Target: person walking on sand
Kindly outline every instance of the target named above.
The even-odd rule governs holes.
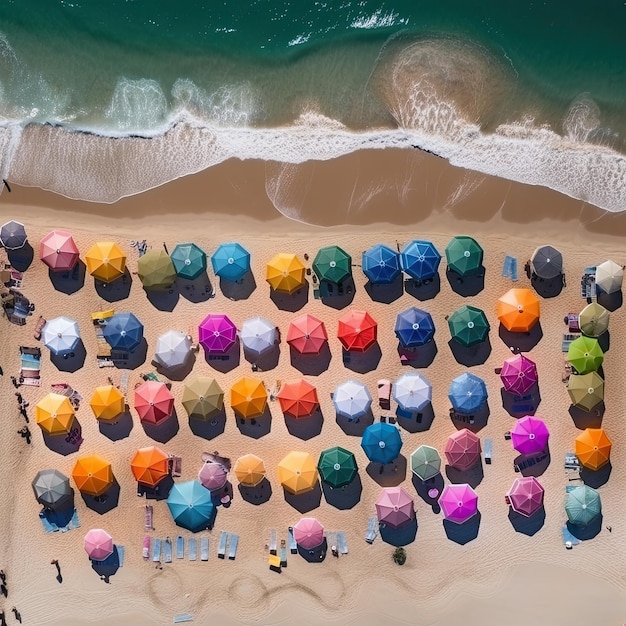
[[[5,618],[5,614],[4,610],[1,610],[0,613],[0,626],[7,626],[7,623]]]
[[[20,623],[22,623],[22,619],[21,614],[17,609],[14,605],[11,610],[14,614],[16,620]]]
[[[6,585],[6,574],[3,569],[0,569],[0,579],[4,585],[5,583]]]
[[[9,597],[8,596],[8,591],[7,586],[3,583],[1,584],[0,585],[0,591],[5,598]]]
[[[53,559],[52,561],[51,559],[51,564],[55,565],[58,574],[60,575],[61,573],[60,565],[58,560],[57,559]]]

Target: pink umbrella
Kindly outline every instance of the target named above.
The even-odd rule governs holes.
[[[148,380],[135,389],[135,400],[134,405],[135,409],[139,415],[141,421],[153,424],[158,424],[170,417],[173,411],[174,397],[163,382]]]
[[[472,432],[467,429],[461,429],[449,437],[445,447],[445,455],[450,466],[460,471],[466,471],[475,465],[480,460],[481,450],[480,439]]]
[[[216,354],[222,354],[226,352],[235,344],[237,336],[237,328],[227,315],[221,314],[208,314],[199,326],[199,340],[205,349],[207,353]]]
[[[532,455],[542,451],[547,447],[549,436],[549,431],[543,420],[532,416],[525,416],[517,421],[511,432],[511,438],[514,449],[524,455]]]
[[[522,354],[517,354],[505,360],[501,369],[500,377],[506,391],[518,395],[523,395],[527,393],[538,380],[537,368],[535,363]]]
[[[319,354],[324,345],[328,340],[328,338],[324,323],[317,318],[309,314],[305,314],[293,320],[288,327],[287,337],[287,341],[291,347],[301,354]]]
[[[199,472],[198,478],[201,484],[210,491],[219,490],[226,484],[227,478],[227,471],[222,464],[214,462],[205,462]]]
[[[114,551],[113,539],[104,529],[91,529],[86,533],[84,540],[84,547],[90,559],[94,561],[102,561],[109,557]]]
[[[298,545],[304,549],[310,550],[320,546],[324,540],[324,528],[320,522],[315,518],[307,517],[303,517],[293,528],[293,536]]]
[[[512,509],[524,516],[529,517],[539,510],[543,505],[544,489],[537,479],[532,476],[516,478],[507,495],[508,500]]]
[[[67,271],[73,269],[79,258],[79,252],[71,234],[69,232],[61,230],[53,230],[44,237],[40,243],[40,259],[53,271]]]
[[[390,487],[383,488],[375,504],[379,522],[384,523],[394,528],[397,528],[413,519],[415,514],[414,507],[414,501],[410,495],[401,487]]]
[[[438,502],[443,512],[445,519],[458,524],[464,523],[476,514],[478,510],[478,496],[469,484],[453,484],[445,487]]]

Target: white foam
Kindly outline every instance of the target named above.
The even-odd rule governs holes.
[[[399,18],[399,13],[392,11],[386,11],[379,7],[374,13],[368,14],[360,15],[353,20],[350,26],[356,29],[370,29],[383,28],[406,24],[408,23],[408,18]]]

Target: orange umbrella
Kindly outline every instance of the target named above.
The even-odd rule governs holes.
[[[252,418],[257,417],[263,414],[266,408],[267,400],[267,392],[262,382],[258,380],[246,377],[242,377],[231,388],[231,405],[234,411],[243,418]]]
[[[90,400],[90,405],[95,416],[98,420],[105,421],[113,421],[119,417],[125,410],[125,397],[117,388],[111,385],[101,386],[96,388]]]
[[[532,327],[536,324],[540,317],[540,306],[538,297],[530,290],[525,288],[513,288],[500,298],[497,305],[497,312],[499,320],[506,329],[511,332],[529,332]]]
[[[263,461],[258,456],[251,454],[247,454],[239,458],[238,458],[234,466],[234,471],[239,482],[247,486],[253,487],[258,485],[265,479],[266,470]]]
[[[53,393],[48,393],[35,407],[36,421],[43,431],[50,435],[69,434],[75,417],[74,409],[68,397],[60,394]]]
[[[96,496],[102,495],[113,484],[114,480],[110,462],[97,455],[92,455],[78,458],[72,472],[72,476],[80,493]]]
[[[89,273],[96,278],[106,283],[111,282],[124,274],[126,267],[126,256],[117,243],[111,242],[98,242],[91,247],[85,256],[85,260]]]
[[[292,451],[285,457],[280,462],[278,466],[278,477],[281,484],[287,491],[295,495],[307,492],[312,490],[318,481],[318,475],[316,463],[312,456],[306,452]]]
[[[305,284],[305,266],[295,254],[279,253],[268,262],[266,270],[266,279],[273,290],[290,294],[294,292]]]
[[[277,395],[283,413],[291,416],[297,418],[310,416],[319,406],[319,402],[316,388],[303,378],[298,381],[285,383]]]
[[[587,428],[575,439],[575,453],[582,465],[587,468],[594,471],[599,469],[609,462],[610,454],[612,443],[602,428]]]
[[[131,462],[131,469],[136,480],[140,483],[153,488],[169,474],[169,459],[167,454],[157,447],[151,446],[143,448],[137,450]]]

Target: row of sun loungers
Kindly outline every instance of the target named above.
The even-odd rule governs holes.
[[[145,536],[143,546],[143,555],[145,559],[151,558],[152,562],[157,562],[172,563],[172,542],[168,539],[163,540],[159,538],[152,539],[148,536]],[[224,559],[228,555],[228,560],[235,560],[237,551],[239,535],[222,531],[220,535],[220,540],[218,550],[218,557]],[[187,557],[189,561],[194,561],[198,560],[198,541],[195,537],[188,538],[187,553]],[[209,537],[200,537],[200,560],[205,562],[209,560]],[[181,535],[176,538],[176,559],[184,559],[185,556],[184,539]],[[150,544],[152,548],[150,552]]]

